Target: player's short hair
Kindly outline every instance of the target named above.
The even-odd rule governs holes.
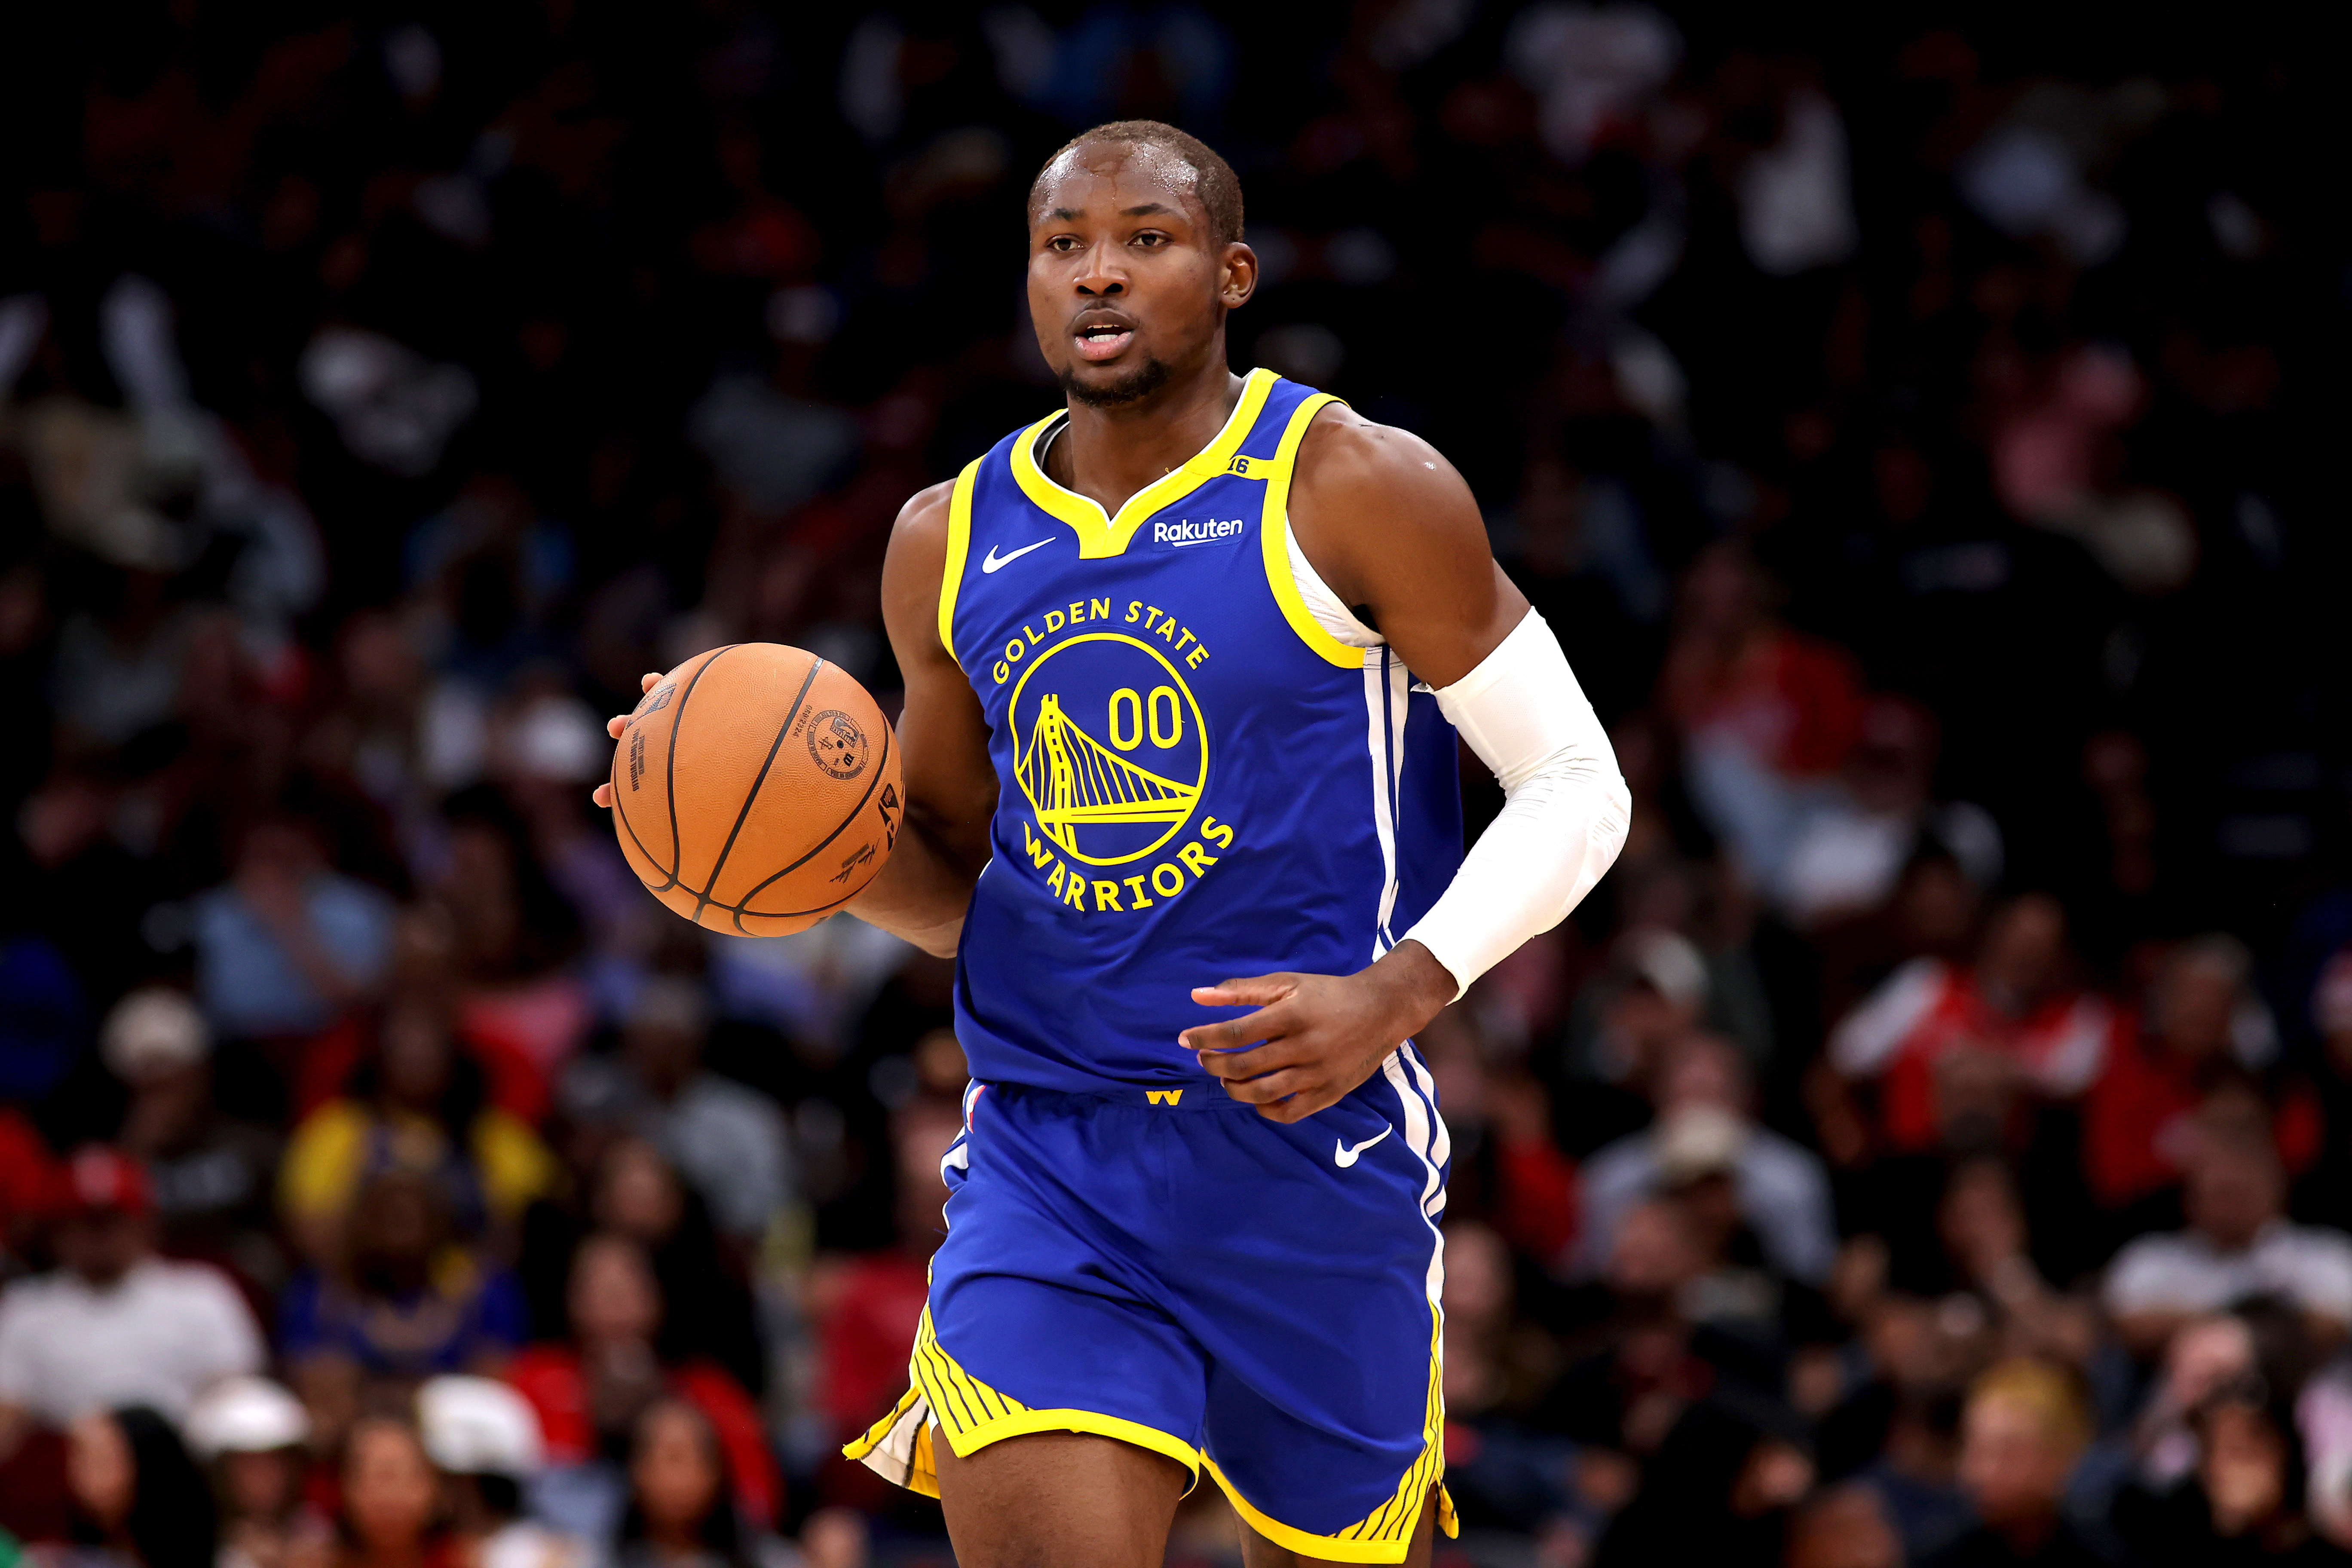
[[[1084,144],[1108,142],[1152,147],[1170,153],[1195,172],[1194,195],[1205,210],[1213,240],[1220,247],[1244,237],[1244,209],[1241,184],[1228,162],[1203,142],[1176,127],[1160,121],[1137,120],[1110,122],[1086,131],[1055,151],[1040,168],[1029,191],[1028,209],[1034,216],[1041,198],[1041,186],[1046,174],[1064,155]]]

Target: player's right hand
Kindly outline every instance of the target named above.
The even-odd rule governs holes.
[[[609,781],[598,784],[592,793],[592,800],[598,807],[610,809],[614,804],[612,786]],[[632,715],[625,713],[609,718],[605,727],[609,736],[618,742],[625,732]],[[650,672],[641,677],[641,693],[650,693],[662,678],[660,672]]]
[[[1209,1006],[1255,1006],[1257,1011],[1220,1023],[1192,1026],[1181,1032],[1179,1044],[1196,1053],[1202,1068],[1220,1079],[1230,1097],[1256,1105],[1260,1116],[1292,1123],[1336,1103],[1370,1078],[1390,1052],[1428,1023],[1454,995],[1454,979],[1420,942],[1408,939],[1371,966],[1347,976],[1284,973],[1227,981],[1192,990],[1192,1001]]]

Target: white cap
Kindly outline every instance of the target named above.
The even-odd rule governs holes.
[[[545,1444],[537,1414],[529,1402],[510,1385],[487,1377],[450,1374],[427,1379],[417,1391],[416,1408],[420,1434],[426,1454],[442,1471],[464,1475],[494,1474],[524,1480],[542,1468]]]
[[[1744,1121],[1722,1107],[1703,1103],[1682,1106],[1662,1117],[1655,1128],[1654,1146],[1661,1178],[1670,1188],[1705,1176],[1736,1171],[1749,1132]]]
[[[287,1388],[273,1380],[254,1376],[235,1376],[217,1383],[198,1398],[184,1421],[184,1434],[191,1447],[205,1460],[226,1453],[274,1451],[300,1445],[310,1435],[310,1422],[303,1405]]]
[[[186,994],[164,986],[142,988],[125,996],[108,1016],[101,1033],[101,1053],[108,1068],[118,1078],[131,1083],[161,1070],[186,1066],[205,1058],[211,1049],[210,1031],[202,1015]]]
[[[549,694],[534,699],[512,717],[503,737],[503,759],[509,772],[523,777],[562,783],[581,783],[604,777],[609,768],[613,746],[593,708],[575,697]]]
[[[1663,929],[1647,929],[1627,933],[1621,949],[1621,957],[1632,973],[1647,983],[1666,999],[1685,1007],[1704,1005],[1708,994],[1708,979],[1704,958],[1694,944],[1677,932]]]

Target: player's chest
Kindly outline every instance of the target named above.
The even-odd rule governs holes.
[[[1179,714],[1250,676],[1267,656],[1281,621],[1265,574],[1260,531],[1263,485],[1223,482],[1207,486],[1140,521],[1116,553],[1086,555],[1075,531],[1035,509],[1013,509],[975,526],[958,616],[958,653],[992,721],[1023,716],[1049,697],[1066,711],[1079,704],[1111,723],[1110,706],[1119,704],[1118,733],[1138,733],[1129,710],[1141,714],[1142,735],[1171,736]]]

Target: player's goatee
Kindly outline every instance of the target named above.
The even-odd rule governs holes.
[[[1060,387],[1070,400],[1097,407],[1118,406],[1144,399],[1166,385],[1171,375],[1171,367],[1164,362],[1150,357],[1117,381],[1105,384],[1083,384],[1070,369],[1065,369],[1059,375]]]

